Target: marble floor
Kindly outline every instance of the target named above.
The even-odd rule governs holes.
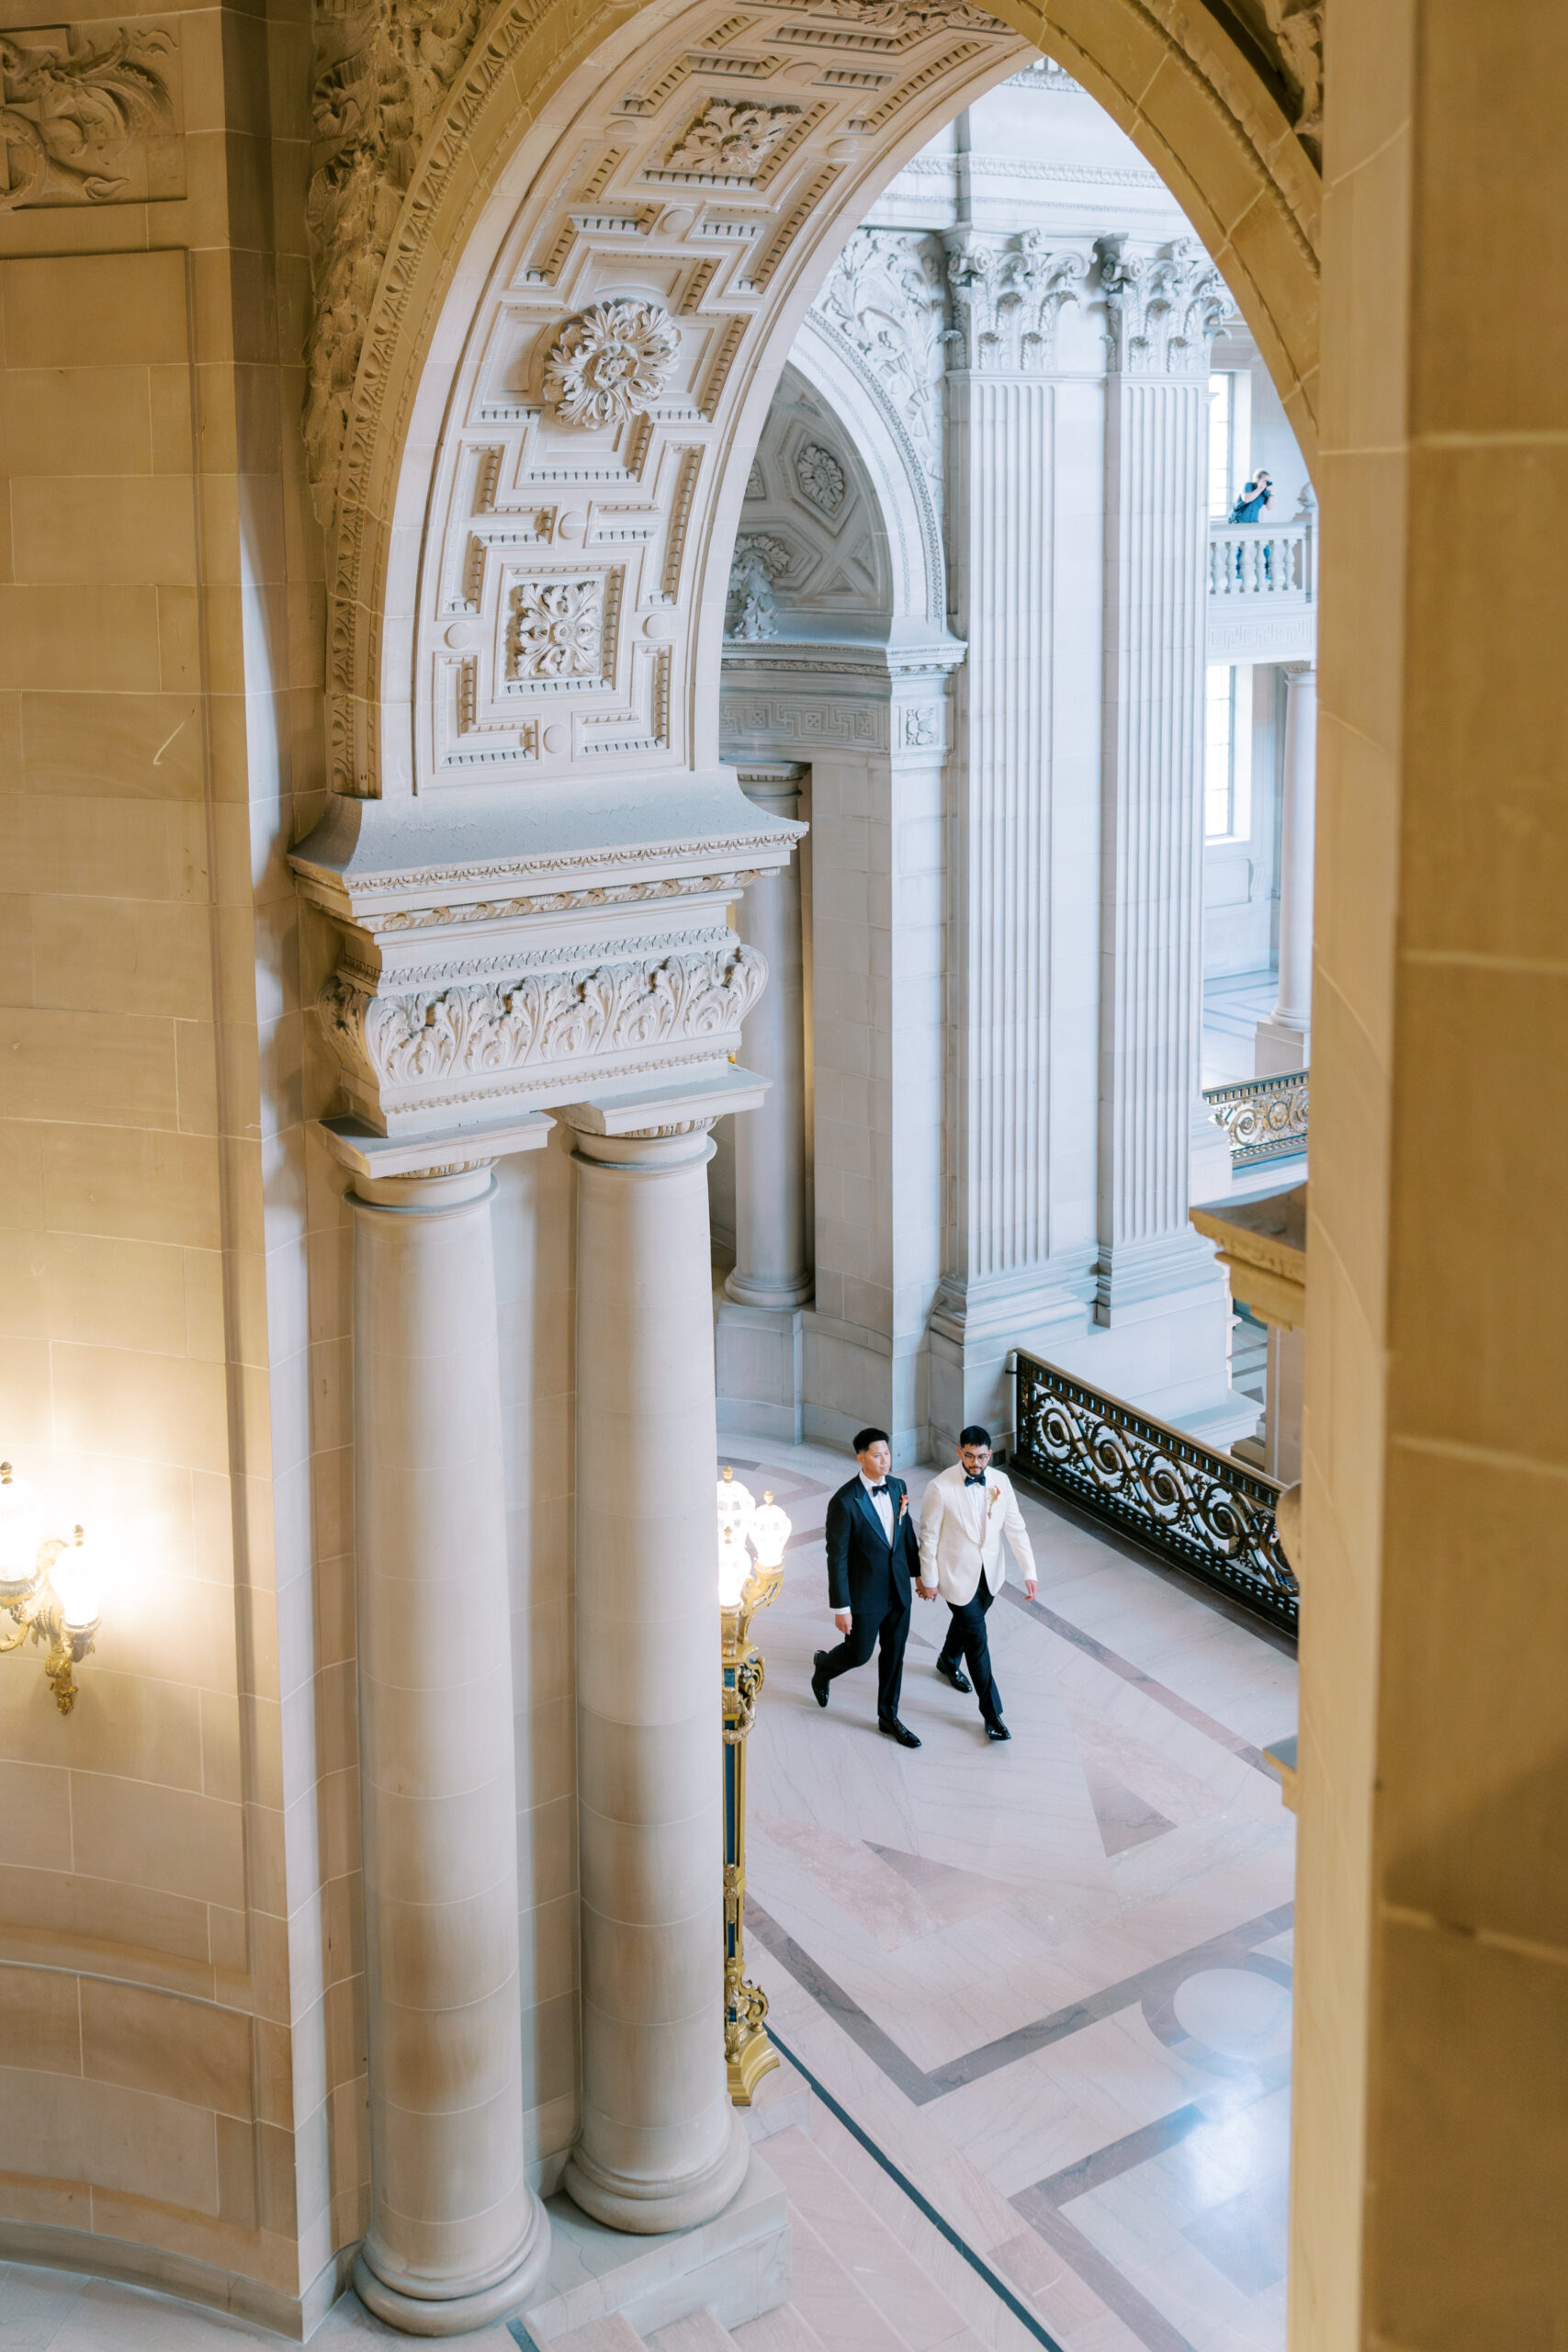
[[[986,1742],[975,1706],[934,1676],[946,1608],[916,1601],[901,1713],[925,1745],[909,1753],[876,1734],[874,1667],[836,1682],[825,1714],[808,1690],[812,1651],[832,1641],[821,1541],[827,1499],[853,1466],[844,1453],[735,1437],[724,1456],[756,1492],[769,1486],[795,1521],[784,1589],[758,1628],[768,1676],[750,1745],[749,1951],[782,2044],[1024,2304],[1063,2352],[1263,2352],[1283,2346],[1293,1824],[1259,1750],[1295,1729],[1295,1664],[1288,1650],[1044,1503],[1023,1499],[1041,1577],[1035,1606],[1012,1584],[990,1613],[992,1652],[1013,1742]],[[931,1472],[910,1474],[917,1499]]]

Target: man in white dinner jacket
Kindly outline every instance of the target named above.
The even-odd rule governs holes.
[[[950,1605],[951,1623],[935,1670],[957,1690],[976,1693],[988,1739],[1010,1740],[990,1662],[986,1615],[1007,1577],[1004,1540],[1019,1564],[1029,1600],[1036,1598],[1037,1579],[1031,1543],[1010,1479],[990,1465],[990,1433],[980,1425],[967,1425],[960,1433],[958,1463],[931,1481],[921,1507],[919,1529],[920,1597],[929,1600],[940,1595]],[[972,1683],[960,1668],[960,1655],[967,1663]]]

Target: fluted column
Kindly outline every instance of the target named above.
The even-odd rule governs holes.
[[[1058,931],[1053,913],[1055,836],[1066,790],[1056,706],[1063,544],[1059,450],[1081,468],[1088,456],[1052,371],[1060,311],[1077,299],[1087,256],[963,228],[945,238],[953,321],[947,388],[947,442],[953,624],[969,647],[958,682],[955,848],[954,1049],[950,1084],[955,1195],[952,1244],[931,1320],[931,1424],[949,1437],[977,1417],[1006,1431],[1008,1350],[1036,1343],[1056,1317],[1081,1328],[1083,1310],[1053,1261],[1053,1083],[1076,1058],[1066,1052],[1053,1071],[1051,1046]],[[1092,1058],[1077,1055],[1089,1091],[1078,1115],[1092,1123]]]
[[[578,1731],[582,1946],[582,2134],[565,2174],[567,2189],[586,2212],[618,2230],[655,2233],[707,2221],[733,2197],[746,2174],[749,2146],[726,2089],[722,2022],[722,1826],[719,1704],[720,1641],[715,1511],[716,1429],[706,1168],[711,1116],[682,1116],[679,1102],[650,1112],[651,1130],[605,1134],[604,1114],[583,1105],[562,1114],[577,1131],[578,1204],[577,1515]]]
[[[546,2265],[549,2225],[525,2177],[513,1699],[501,1430],[499,1351],[491,1227],[491,1168],[431,1144],[420,1148],[446,1163],[414,1175],[356,1175],[354,1325],[360,1733],[371,2154],[371,2222],[354,2274],[362,2301],[392,2327],[421,2335],[457,2335],[522,2302]]]
[[[1134,258],[1116,236],[1098,244],[1113,364],[1107,382],[1106,629],[1104,684],[1098,1319],[1104,1325],[1140,1319],[1211,1277],[1212,1251],[1188,1227],[1189,1155],[1201,1084],[1202,779],[1209,348],[1227,300],[1217,272],[1195,245]]]
[[[1310,1057],[1316,746],[1316,670],[1305,663],[1284,666],[1286,695],[1280,815],[1279,995],[1270,1017],[1256,1030],[1256,1069],[1259,1077],[1305,1069]]]
[[[738,925],[740,936],[765,962],[769,982],[742,1025],[742,1059],[773,1081],[761,1108],[738,1121],[734,1132],[736,1261],[725,1286],[729,1299],[752,1307],[795,1309],[811,1297],[813,1283],[807,1210],[806,1069],[801,884],[798,853],[787,865],[752,883],[740,906]],[[773,770],[740,770],[748,797],[773,817],[793,821],[799,814],[799,771],[783,765]]]

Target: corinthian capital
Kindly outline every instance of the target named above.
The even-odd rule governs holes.
[[[964,228],[944,237],[952,321],[947,335],[953,365],[972,369],[1040,373],[1050,366],[1054,356],[1057,319],[1064,307],[1080,299],[1089,262],[1083,252],[1048,247],[1038,232],[1026,232],[1004,238],[987,237]]]
[[[1100,237],[1096,243],[1100,288],[1106,306],[1113,372],[1190,376],[1207,375],[1212,341],[1232,302],[1220,274],[1200,246],[1190,241],[1177,241],[1149,257],[1128,254],[1125,233]]]

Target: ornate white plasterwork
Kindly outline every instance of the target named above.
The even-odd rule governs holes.
[[[1057,319],[1066,304],[1079,300],[1089,264],[1087,254],[1070,249],[1052,250],[1035,230],[999,239],[965,229],[950,232],[945,241],[953,323],[948,334],[961,364],[970,368],[1040,372],[1053,363]]]
[[[680,349],[680,329],[661,308],[649,302],[625,300],[595,304],[564,323],[546,359],[544,393],[562,423],[600,430],[650,413],[671,376]]]
[[[604,574],[578,580],[530,580],[518,582],[512,591],[513,616],[509,675],[521,680],[600,679],[604,668],[605,602]]]
[[[710,96],[690,120],[664,157],[664,171],[685,177],[750,183],[754,181],[773,151],[796,130],[806,111],[798,103],[765,103]]]
[[[816,441],[803,443],[796,450],[794,460],[795,476],[800,491],[808,503],[829,516],[835,515],[842,506],[848,488],[844,469],[833,453]]]
[[[1105,300],[1113,368],[1125,373],[1186,375],[1207,372],[1212,343],[1233,302],[1219,272],[1203,250],[1192,241],[1173,242],[1150,257],[1128,254],[1124,232],[1096,240],[1100,290]]]
[[[335,973],[318,1000],[323,1028],[343,1066],[350,1098],[372,1104],[391,1133],[394,1122],[440,1120],[478,1101],[518,1095],[517,1074],[551,1065],[547,1086],[586,1069],[590,1082],[600,1085],[626,1074],[628,1055],[637,1069],[665,1065],[646,1060],[649,1047],[705,1043],[720,1060],[766,982],[766,966],[755,950],[734,942],[717,949],[536,975],[521,973],[491,981],[377,994],[351,970]]]
[[[943,251],[939,239],[926,233],[862,228],[853,232],[815,300],[814,316],[841,337],[863,360],[889,400],[926,472],[938,481],[942,471],[942,393],[946,312]]]
[[[184,196],[185,183],[175,92],[178,52],[176,30],[154,25],[28,28],[0,33],[0,211],[157,200]]]

